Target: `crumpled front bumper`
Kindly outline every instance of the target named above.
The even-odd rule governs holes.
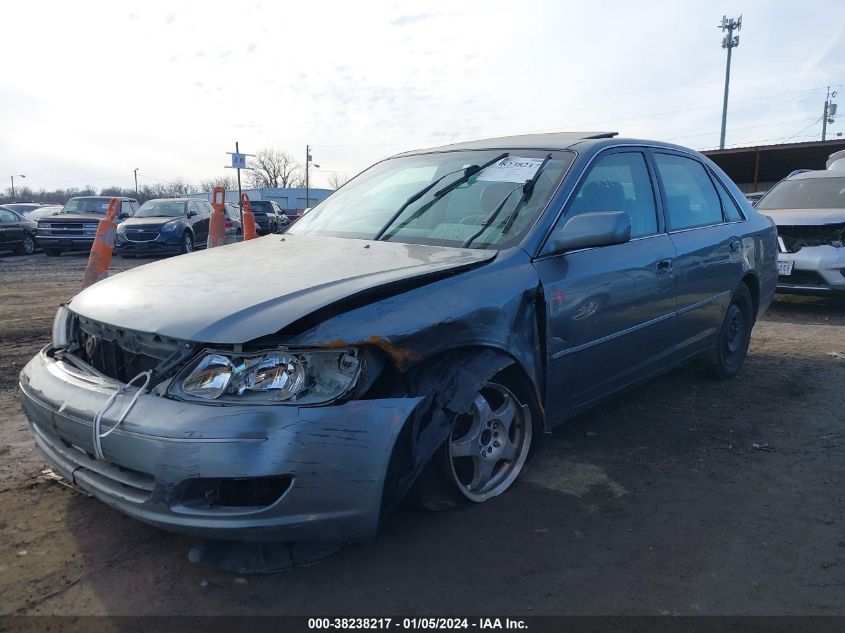
[[[801,294],[827,294],[839,292],[845,292],[845,247],[837,247],[830,245],[822,245],[802,248],[794,253],[778,253],[779,262],[793,261],[793,270],[791,275],[780,275],[778,279],[777,291],[782,293]]]
[[[52,357],[46,348],[28,363],[20,375],[21,402],[39,449],[61,474],[104,502],[137,519],[166,529],[207,538],[260,541],[367,540],[377,532],[385,476],[396,437],[423,398],[401,398],[351,401],[335,406],[300,408],[292,406],[214,406],[186,403],[149,394],[141,396],[119,429],[101,440],[106,462],[93,458],[92,420],[119,383],[83,373],[66,362]],[[289,480],[289,485],[279,497],[267,505],[235,507],[210,504],[195,496],[196,482],[223,480],[240,482],[273,477]],[[103,420],[102,430],[110,429],[135,392],[131,391],[118,397]]]

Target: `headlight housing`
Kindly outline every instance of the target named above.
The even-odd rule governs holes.
[[[170,232],[174,231],[178,228],[178,224],[176,221],[171,221],[162,225],[160,230],[163,232]]]
[[[218,350],[206,350],[191,362],[172,382],[168,390],[169,394],[183,400],[213,403],[270,404],[287,404],[300,406],[324,404],[335,400],[350,390],[356,383],[361,370],[361,354],[355,349],[311,350],[278,349],[238,353]]]
[[[72,313],[66,304],[62,304],[59,308],[54,318],[52,329],[52,347],[58,349],[65,349],[69,347],[71,340]]]

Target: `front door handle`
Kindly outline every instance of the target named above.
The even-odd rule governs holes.
[[[655,267],[657,275],[666,275],[672,272],[672,259],[666,259],[660,261],[656,263]]]

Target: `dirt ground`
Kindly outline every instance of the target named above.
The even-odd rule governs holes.
[[[185,557],[192,541],[145,525],[39,475],[44,465],[31,439],[17,400],[17,373],[47,340],[56,305],[75,294],[87,259],[69,254],[56,260],[40,255],[0,259],[0,614],[405,614],[845,614],[845,302],[812,298],[781,298],[757,325],[742,375],[727,383],[704,382],[690,368],[674,371],[575,419],[551,437],[512,491],[483,505],[442,514],[406,508],[394,514],[373,543],[351,546],[315,565],[275,575],[242,577],[189,563]],[[116,260],[115,270],[145,262]]]

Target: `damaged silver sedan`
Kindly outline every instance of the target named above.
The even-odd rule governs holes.
[[[827,169],[796,172],[778,183],[758,203],[757,208],[774,220],[778,228],[779,256],[779,292],[791,294],[824,295],[845,293],[845,151],[831,155]]]
[[[731,378],[741,368],[754,322],[770,303],[777,279],[775,230],[714,164],[696,152],[668,144],[615,138],[613,133],[571,133],[498,138],[397,155],[371,167],[311,211],[288,232],[145,265],[98,282],[57,311],[51,344],[30,361],[20,375],[21,399],[37,444],[54,468],[99,499],[136,518],[167,529],[211,538],[259,541],[353,541],[373,538],[381,519],[410,491],[428,507],[481,502],[509,490],[546,432],[604,398],[694,358],[714,378]]]

